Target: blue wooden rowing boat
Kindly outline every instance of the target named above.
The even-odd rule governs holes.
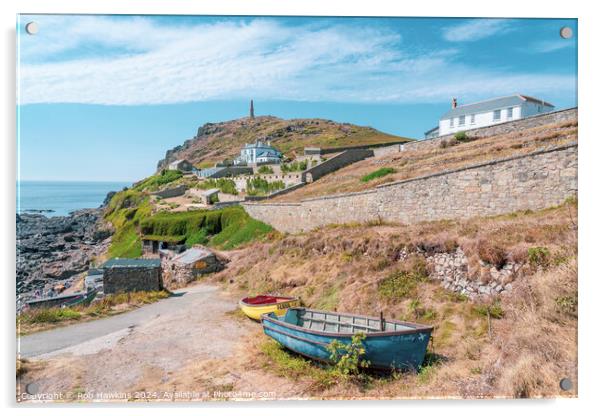
[[[265,334],[271,337],[290,350],[312,359],[326,362],[330,362],[330,354],[327,348],[329,344],[335,340],[349,344],[354,333],[363,332],[366,336],[363,342],[366,351],[363,358],[369,361],[372,368],[385,369],[411,369],[418,370],[423,363],[433,327],[420,324],[342,313],[321,311],[296,307],[288,309],[286,315],[278,316],[273,313],[262,315],[262,323]]]

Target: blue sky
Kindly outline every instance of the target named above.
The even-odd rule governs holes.
[[[570,26],[577,33],[576,19],[327,18],[92,16],[42,16],[22,15],[18,23],[19,80],[18,91],[19,175],[23,180],[136,180],[153,173],[166,150],[194,136],[199,125],[246,116],[250,97],[255,100],[256,114],[293,118],[317,117],[370,126],[390,133],[419,139],[449,106],[451,97],[458,97],[461,104],[497,96],[521,93],[542,98],[561,108],[576,106],[576,37],[566,41],[559,36],[559,27]],[[39,23],[39,33],[33,37],[24,33],[24,24],[33,20]]]

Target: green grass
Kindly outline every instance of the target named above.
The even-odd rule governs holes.
[[[194,186],[200,189],[219,189],[223,193],[238,195],[235,183],[232,179],[222,178],[212,179],[214,178],[209,178],[202,181]]]
[[[287,164],[287,163],[282,164],[281,167],[283,173],[289,172],[302,171],[306,170],[307,168],[307,161],[305,160],[300,162],[299,161],[295,161]]]
[[[17,316],[17,322],[18,328],[21,334],[25,334],[37,330],[43,330],[54,326],[59,323],[71,321],[77,321],[87,318],[98,318],[114,314],[113,307],[119,305],[127,304],[134,307],[155,302],[161,299],[167,298],[171,293],[163,290],[161,291],[145,291],[114,294],[108,295],[98,302],[84,306],[77,306],[69,308],[61,308],[57,307],[40,309],[33,309],[23,312]]]
[[[151,176],[147,178],[136,184],[133,188],[136,191],[153,191],[158,190],[162,186],[177,180],[183,176],[183,172],[176,170],[163,170],[160,174]]]
[[[390,174],[395,173],[395,169],[388,167],[383,167],[362,177],[360,180],[363,182],[368,182],[375,179],[383,177]]]
[[[25,312],[21,315],[21,322],[33,324],[50,323],[55,323],[68,320],[77,320],[82,317],[82,313],[70,308],[49,308],[47,309],[35,309]]]
[[[388,300],[402,300],[406,298],[415,296],[418,283],[425,281],[428,277],[426,265],[423,259],[415,258],[407,262],[406,269],[397,270],[390,274],[378,284],[378,292],[381,297]]]
[[[109,256],[116,257],[135,258],[141,256],[142,252],[142,246],[137,227],[143,220],[151,215],[152,209],[149,197],[135,190],[127,190],[119,192],[111,199],[105,212],[105,220],[111,222],[115,230],[109,249]]]
[[[255,177],[251,179],[247,179],[247,195],[267,195],[271,193],[285,188],[285,185],[283,181],[279,181],[269,182],[261,177]]]
[[[270,371],[281,377],[285,377],[294,380],[298,380],[304,378],[309,378],[312,382],[312,388],[316,389],[329,387],[336,383],[339,378],[337,374],[324,368],[320,368],[301,356],[295,355],[288,352],[277,342],[270,339],[261,344],[260,349],[266,360],[264,364],[265,369]]]
[[[176,237],[181,240],[184,235],[186,245],[190,247],[194,244],[208,244],[214,247],[224,249],[232,249],[249,242],[258,240],[274,230],[270,226],[252,218],[240,207],[228,207],[219,210],[180,212],[176,213],[166,212],[159,213],[143,221],[140,227],[143,235],[149,235],[156,239]]]

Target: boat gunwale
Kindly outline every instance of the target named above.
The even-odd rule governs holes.
[[[390,336],[403,335],[425,332],[427,331],[430,333],[434,330],[433,326],[391,319],[384,321],[391,323],[414,327],[410,329],[395,331],[384,331],[368,332],[358,331],[365,334],[366,337]],[[338,332],[332,332],[320,331],[292,324],[270,317],[269,314],[262,314],[261,318],[262,324],[264,320],[283,326],[287,328],[311,334],[342,338],[351,338],[355,333],[350,333],[346,334]],[[338,312],[334,312],[339,315],[348,317],[361,318],[380,320],[380,317],[375,317],[371,316],[354,314]],[[334,314],[331,312],[300,307],[293,307],[288,309],[304,310],[319,313]]]
[[[244,299],[254,298],[252,297],[247,297],[240,299],[239,304],[244,306],[253,308],[254,307],[263,307],[276,305],[287,302],[293,301],[297,301],[301,300],[297,297],[280,296],[276,295],[269,295],[277,298],[286,299],[286,300],[269,303],[255,304],[250,304],[244,301]],[[263,295],[258,295],[258,296],[262,296]]]

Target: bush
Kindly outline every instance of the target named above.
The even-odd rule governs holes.
[[[350,343],[346,343],[336,340],[331,342],[327,348],[330,354],[330,358],[334,365],[333,370],[336,374],[345,378],[351,376],[355,376],[359,374],[361,368],[366,368],[370,365],[369,361],[362,359],[366,351],[363,342],[366,337],[365,333],[360,332],[353,335]]]
[[[499,270],[506,264],[507,260],[507,256],[505,251],[502,247],[497,246],[486,240],[479,240],[477,243],[477,253],[480,259],[487,263],[495,266]]]
[[[360,179],[363,182],[367,182],[396,172],[395,169],[388,167],[384,167],[364,176]]]
[[[455,139],[459,142],[465,142],[470,141],[470,139],[466,133],[467,132],[461,131],[458,132],[454,134],[454,139]]]
[[[538,266],[545,267],[549,265],[550,259],[550,254],[549,250],[545,247],[532,247],[528,249],[528,255],[527,253],[529,264],[533,266]]]
[[[272,174],[274,173],[273,169],[269,166],[263,165],[264,166],[260,166],[258,170],[258,173],[263,174]]]
[[[283,181],[278,181],[270,182],[260,177],[255,177],[251,179],[247,179],[247,185],[246,190],[248,195],[267,195],[286,187]]]
[[[196,187],[200,189],[211,189],[215,188],[219,189],[223,193],[225,193],[234,195],[238,195],[238,191],[237,191],[235,182],[233,180],[225,178],[218,178],[216,179],[210,178],[196,184]]]
[[[281,165],[281,169],[284,173],[288,172],[299,171],[303,171],[307,169],[307,160],[306,160],[299,162],[300,161],[295,161],[287,164],[285,163]]]

